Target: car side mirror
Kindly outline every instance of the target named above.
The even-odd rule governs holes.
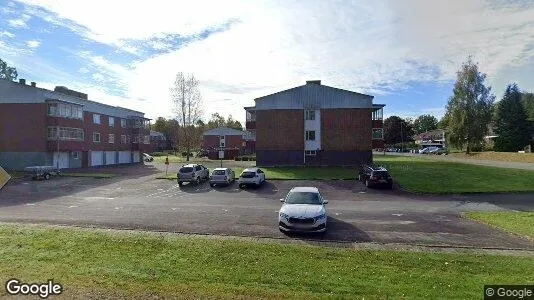
[[[285,199],[283,198],[280,199],[281,202],[285,202]]]
[[[323,204],[328,204],[329,201],[325,199],[323,199]]]

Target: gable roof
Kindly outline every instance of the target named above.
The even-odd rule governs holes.
[[[235,129],[226,127],[219,127],[209,130],[205,131],[203,134],[205,136],[214,136],[223,135],[239,135],[243,136],[245,133],[246,132]]]

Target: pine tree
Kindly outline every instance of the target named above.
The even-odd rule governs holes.
[[[494,150],[498,151],[513,152],[523,149],[529,142],[529,123],[527,120],[527,115],[521,101],[521,92],[515,83],[507,86],[503,99],[498,103],[495,125],[495,132],[498,136],[495,140]]]

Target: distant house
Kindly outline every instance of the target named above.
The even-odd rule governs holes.
[[[418,145],[422,148],[434,146],[441,147],[446,147],[445,131],[440,129],[436,129],[438,130],[434,130],[421,133],[413,137],[416,144]]]
[[[153,151],[160,151],[167,150],[171,149],[169,141],[168,141],[163,133],[151,130],[150,133],[150,143],[152,147]]]
[[[241,153],[243,153],[246,145],[245,142],[245,138],[246,132],[226,127],[218,127],[207,131],[203,133],[203,149],[204,151],[210,159],[219,159],[219,151],[224,151],[224,159],[233,159]]]

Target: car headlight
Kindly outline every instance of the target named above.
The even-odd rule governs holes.
[[[285,219],[288,220],[289,220],[290,216],[282,212],[280,212],[279,215],[280,217]]]
[[[323,213],[323,214],[316,216],[315,218],[316,222],[317,220],[321,220],[326,218],[326,213]]]

